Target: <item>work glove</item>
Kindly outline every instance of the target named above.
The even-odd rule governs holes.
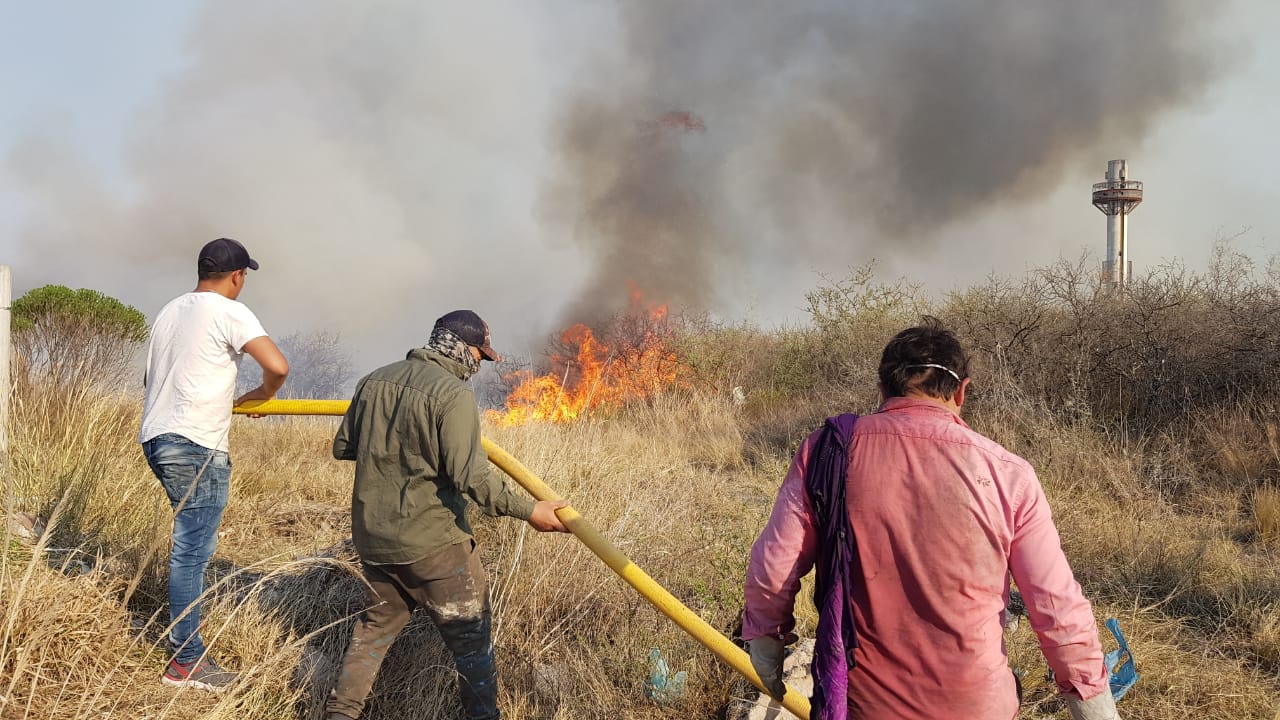
[[[1120,720],[1113,697],[1108,687],[1101,693],[1087,700],[1083,700],[1071,695],[1065,695],[1066,705],[1073,720]]]
[[[782,677],[785,643],[782,639],[771,636],[762,636],[747,641],[748,649],[752,666],[760,678],[765,689],[772,698],[781,701],[784,695],[786,687]]]

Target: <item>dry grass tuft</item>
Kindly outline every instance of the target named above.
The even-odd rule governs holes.
[[[1205,478],[1230,486],[1247,486],[1275,470],[1280,462],[1280,455],[1276,451],[1276,427],[1272,424],[1259,422],[1255,413],[1260,409],[1245,407],[1225,407],[1202,413],[1194,426],[1194,431],[1202,434],[1200,441],[1194,444],[1203,448],[1202,457],[1198,458],[1203,469]]]
[[[1280,488],[1267,486],[1260,488],[1254,492],[1252,500],[1254,521],[1258,538],[1261,542],[1275,546],[1280,547]]]

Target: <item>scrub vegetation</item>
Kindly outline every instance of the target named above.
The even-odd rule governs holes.
[[[796,445],[830,413],[876,409],[875,368],[886,339],[928,312],[955,328],[973,355],[969,424],[1032,461],[1047,491],[1067,554],[1101,622],[1118,617],[1136,656],[1141,679],[1118,706],[1128,720],[1276,720],[1280,711],[1280,265],[1259,266],[1223,246],[1206,272],[1164,266],[1135,281],[1121,298],[1101,295],[1090,264],[1062,262],[1017,279],[995,278],[940,299],[904,281],[883,283],[869,266],[823,280],[809,295],[811,323],[772,330],[690,316],[672,318],[689,382],[636,404],[569,423],[485,427],[486,434],[538,473],[635,562],[703,618],[728,634],[735,630],[747,557]],[[133,380],[117,395],[96,381],[68,386],[19,373],[12,416],[8,513],[28,512],[46,526],[38,541],[22,540],[7,522],[0,568],[0,718],[318,718],[364,595],[348,541],[350,465],[329,459],[336,418],[236,418],[232,428],[233,488],[210,576],[204,635],[222,665],[245,672],[246,681],[224,697],[162,687],[169,510],[134,441],[140,408]],[[505,716],[516,719],[723,717],[753,690],[652,608],[572,537],[540,535],[515,520],[475,518],[493,601]],[[367,718],[456,717],[450,662],[428,620],[417,616],[387,656]],[[1033,634],[1024,621],[1006,640],[1027,692],[1021,718],[1061,717]],[[683,695],[660,707],[644,693],[652,647],[690,679]],[[813,634],[813,608],[801,607],[801,634]]]

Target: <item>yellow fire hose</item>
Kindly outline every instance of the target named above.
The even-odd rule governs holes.
[[[762,689],[762,684],[746,653],[678,600],[621,552],[570,505],[556,512],[567,528],[606,564],[660,611],[737,672]],[[346,400],[272,400],[250,402],[233,409],[236,414],[257,415],[345,415],[349,404]],[[523,487],[537,500],[558,500],[562,498],[518,460],[487,438],[481,439],[490,461]],[[810,720],[810,706],[809,699],[788,686],[781,705],[802,720]]]

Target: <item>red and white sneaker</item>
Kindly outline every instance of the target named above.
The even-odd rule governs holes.
[[[211,659],[205,658],[187,663],[180,663],[175,659],[170,661],[162,677],[162,683],[176,687],[191,687],[215,693],[221,693],[234,684],[238,677],[237,673],[225,671]]]

